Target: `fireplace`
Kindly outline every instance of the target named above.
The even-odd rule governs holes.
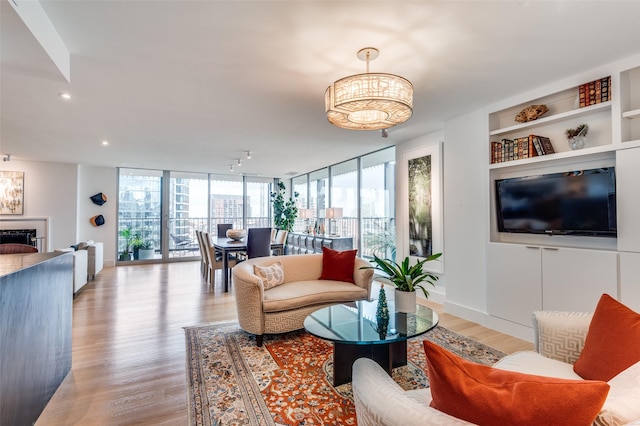
[[[36,229],[11,229],[9,230],[0,230],[0,244],[11,243],[16,243],[25,244],[29,245],[36,246]]]

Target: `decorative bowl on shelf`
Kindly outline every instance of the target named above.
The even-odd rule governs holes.
[[[246,236],[246,231],[243,229],[230,229],[226,231],[226,236],[231,239],[236,241],[240,240]]]

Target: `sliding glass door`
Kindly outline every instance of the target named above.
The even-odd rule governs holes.
[[[208,176],[204,174],[177,172],[170,172],[167,222],[165,227],[168,231],[168,251],[164,257],[177,258],[200,256],[199,247],[197,243],[196,230],[205,230],[207,225],[208,211],[207,201],[208,183]]]
[[[118,261],[125,261],[140,260],[140,250],[143,250],[143,258],[158,258],[161,250],[162,230],[162,172],[152,170],[120,169],[119,178],[118,223]]]

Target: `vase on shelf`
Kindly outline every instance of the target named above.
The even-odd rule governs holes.
[[[578,150],[584,148],[586,140],[586,136],[574,136],[576,137],[569,138],[568,141],[569,148],[572,150]]]

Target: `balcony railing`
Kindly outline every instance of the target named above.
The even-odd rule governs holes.
[[[169,218],[169,257],[200,256],[195,230],[207,230],[207,223],[210,222],[209,232],[215,236],[217,231],[217,224],[231,223],[236,227],[241,227],[242,217],[216,217],[209,219],[205,217],[176,218],[176,217]],[[360,256],[371,259],[375,253],[378,257],[395,258],[395,245],[396,241],[395,224],[395,219],[387,217],[366,217],[361,219],[362,252]],[[156,252],[156,256],[160,258],[161,224],[160,217],[146,217],[144,218],[120,218],[120,228],[129,227],[134,235],[139,234],[142,239],[151,243]],[[354,241],[354,247],[358,247],[358,217],[345,217],[336,221],[337,234],[341,236],[353,237]],[[272,226],[270,217],[252,217],[247,219],[247,228]],[[303,219],[298,219],[294,229],[301,233],[304,229],[304,223]],[[118,252],[123,252],[126,244],[124,237],[119,237],[118,244]],[[311,219],[310,223],[314,223],[315,219]],[[326,227],[326,232],[330,231]]]

